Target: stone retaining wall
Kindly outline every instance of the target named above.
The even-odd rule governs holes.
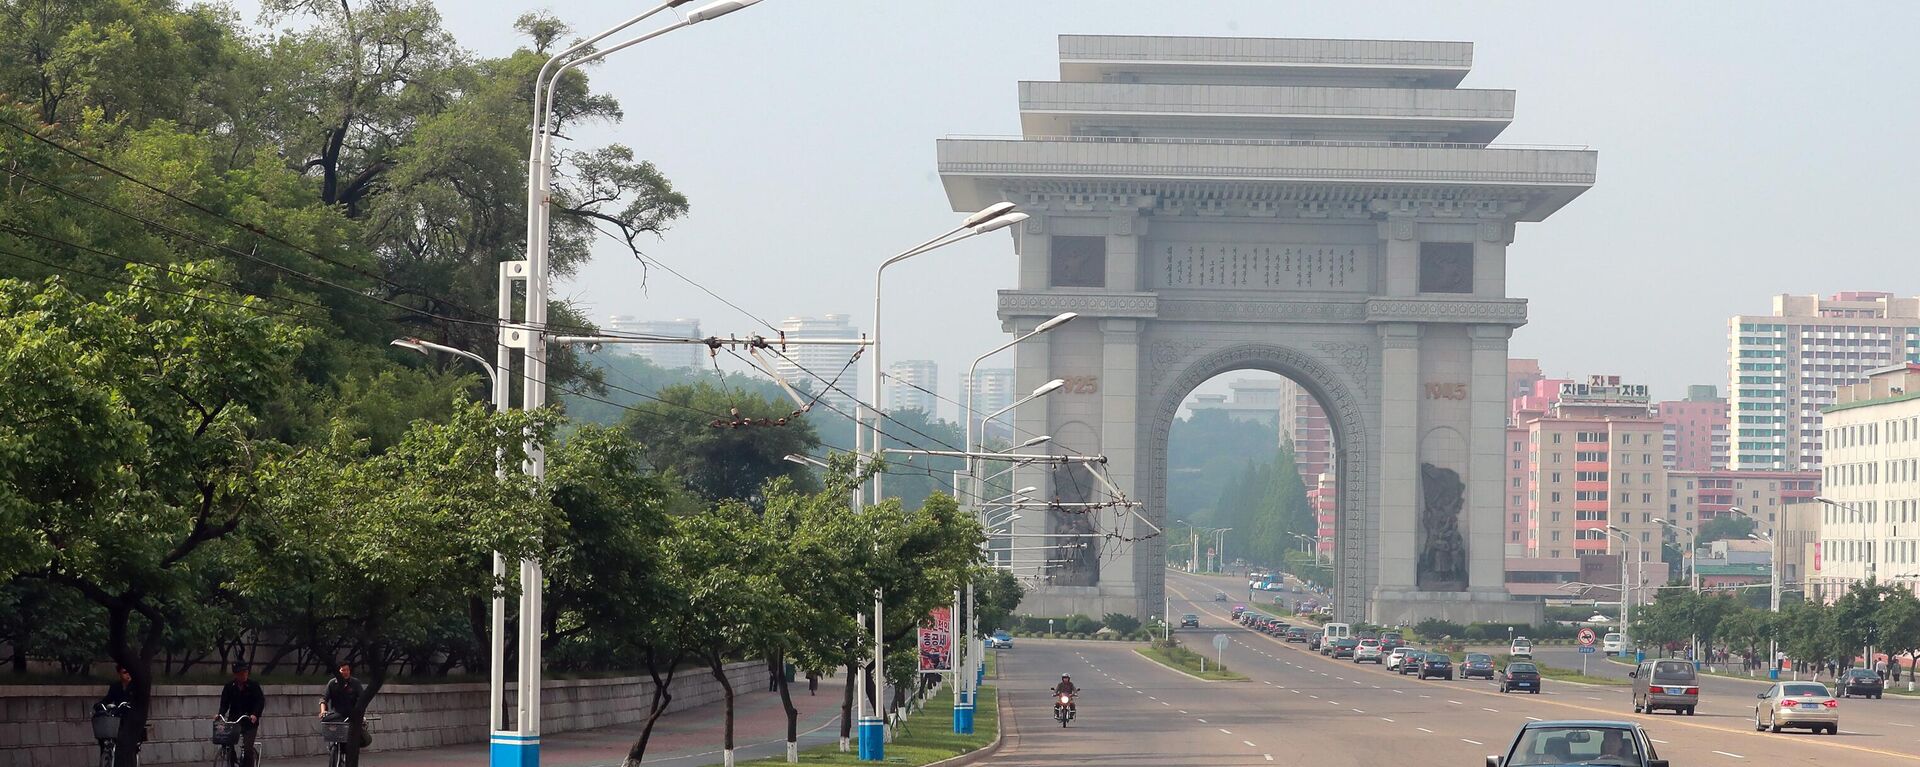
[[[90,709],[105,689],[105,683],[93,686],[0,685],[0,767],[70,767],[94,762],[98,750],[91,736]],[[375,752],[487,741],[486,684],[387,684],[371,704],[368,713],[382,718],[372,725]],[[545,681],[542,686],[542,734],[549,734],[642,721],[651,702],[653,682],[644,677]],[[153,696],[149,740],[142,750],[142,764],[211,763],[216,749],[207,740],[210,718],[217,709],[220,687],[208,685],[160,685]],[[259,743],[264,760],[326,753],[316,726],[320,685],[266,685],[267,702]],[[724,697],[720,685],[703,669],[685,669],[674,678],[672,711],[714,702]],[[767,682],[764,663],[744,662],[727,667],[736,695],[754,691]],[[509,701],[515,688],[508,685]]]

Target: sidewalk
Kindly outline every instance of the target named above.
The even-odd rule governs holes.
[[[644,763],[691,767],[722,762],[725,703],[717,702],[688,709],[671,708],[655,725]],[[618,767],[643,727],[639,722],[598,729],[568,732],[543,737],[540,759],[543,767]],[[778,693],[757,690],[737,693],[735,711],[736,760],[784,755],[786,720]],[[822,678],[819,693],[808,697],[804,680],[795,685],[795,705],[799,710],[800,748],[838,740],[839,703],[843,688],[831,678]],[[488,743],[473,743],[437,748],[386,752],[374,751],[363,754],[361,764],[373,767],[471,767],[488,763]],[[326,767],[326,757],[276,758],[270,752],[263,755],[262,763],[292,767]]]

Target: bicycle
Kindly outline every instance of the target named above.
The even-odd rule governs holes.
[[[101,704],[95,705],[92,717],[93,732],[100,750],[100,767],[113,767],[117,750],[117,742],[124,718],[131,710],[130,704],[121,703],[112,706]]]
[[[212,743],[220,747],[216,755],[214,763],[215,767],[240,767],[245,764],[240,746],[243,734],[242,729],[243,716],[231,719],[215,716],[209,738]]]
[[[323,739],[328,745],[328,767],[343,767],[346,763],[346,745],[352,733],[351,723],[347,719],[334,720],[322,719],[319,723]],[[373,723],[380,720],[380,716],[365,716],[362,724],[370,733]]]

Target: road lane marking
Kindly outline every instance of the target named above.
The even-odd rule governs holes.
[[[1396,694],[1405,694],[1405,690],[1395,689],[1391,691],[1395,693]]]
[[[1530,716],[1524,717],[1531,721],[1544,721],[1543,719],[1536,717]]]
[[[1416,727],[1417,730],[1430,734],[1433,734],[1433,731],[1422,727]]]
[[[1649,738],[1654,742],[1660,744],[1668,744],[1668,742],[1663,740]]]
[[[1475,745],[1484,745],[1484,743],[1477,741],[1465,738],[1460,738],[1461,741],[1467,743]]]
[[[1319,696],[1315,695],[1309,695],[1309,697],[1316,700],[1320,699]]]
[[[1231,731],[1224,728],[1217,728],[1221,733],[1231,735],[1232,733]]]
[[[1161,705],[1166,706],[1170,706],[1170,703],[1164,701],[1160,701]]]
[[[1200,723],[1206,723],[1205,719],[1196,718],[1196,720]]]
[[[1746,758],[1742,755],[1721,751],[1715,750],[1712,753],[1718,754],[1734,758],[1743,759]]]
[[[1274,761],[1274,757],[1270,754],[1262,754],[1266,761]]]
[[[1379,717],[1384,721],[1394,724],[1395,720],[1390,718],[1384,717]]]
[[[1366,712],[1365,711],[1355,708],[1350,709],[1356,713],[1364,714]]]
[[[1484,711],[1495,713],[1499,713],[1499,711],[1495,709],[1483,707]]]
[[[1909,727],[1913,727],[1916,725],[1900,723],[1894,722],[1896,723],[1890,723],[1896,726]]]
[[[1418,696],[1423,699],[1428,699],[1432,697],[1430,695],[1422,694]]]
[[[1589,700],[1599,701],[1603,699],[1602,698],[1591,696],[1582,696]]]
[[[1263,683],[1268,685],[1270,686],[1274,684],[1270,681],[1263,680]]]
[[[1243,743],[1249,747],[1257,747],[1257,745],[1252,742],[1248,740],[1243,740]]]
[[[1454,700],[1449,699],[1444,702],[1455,705],[1464,705],[1462,702]]]
[[[1186,710],[1178,710],[1178,713],[1185,714],[1190,713]]]

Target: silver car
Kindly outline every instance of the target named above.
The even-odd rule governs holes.
[[[1805,727],[1814,732],[1837,733],[1839,720],[1838,702],[1824,684],[1812,682],[1784,682],[1773,685],[1757,697],[1754,720],[1756,731],[1767,730],[1777,733],[1785,727]]]

